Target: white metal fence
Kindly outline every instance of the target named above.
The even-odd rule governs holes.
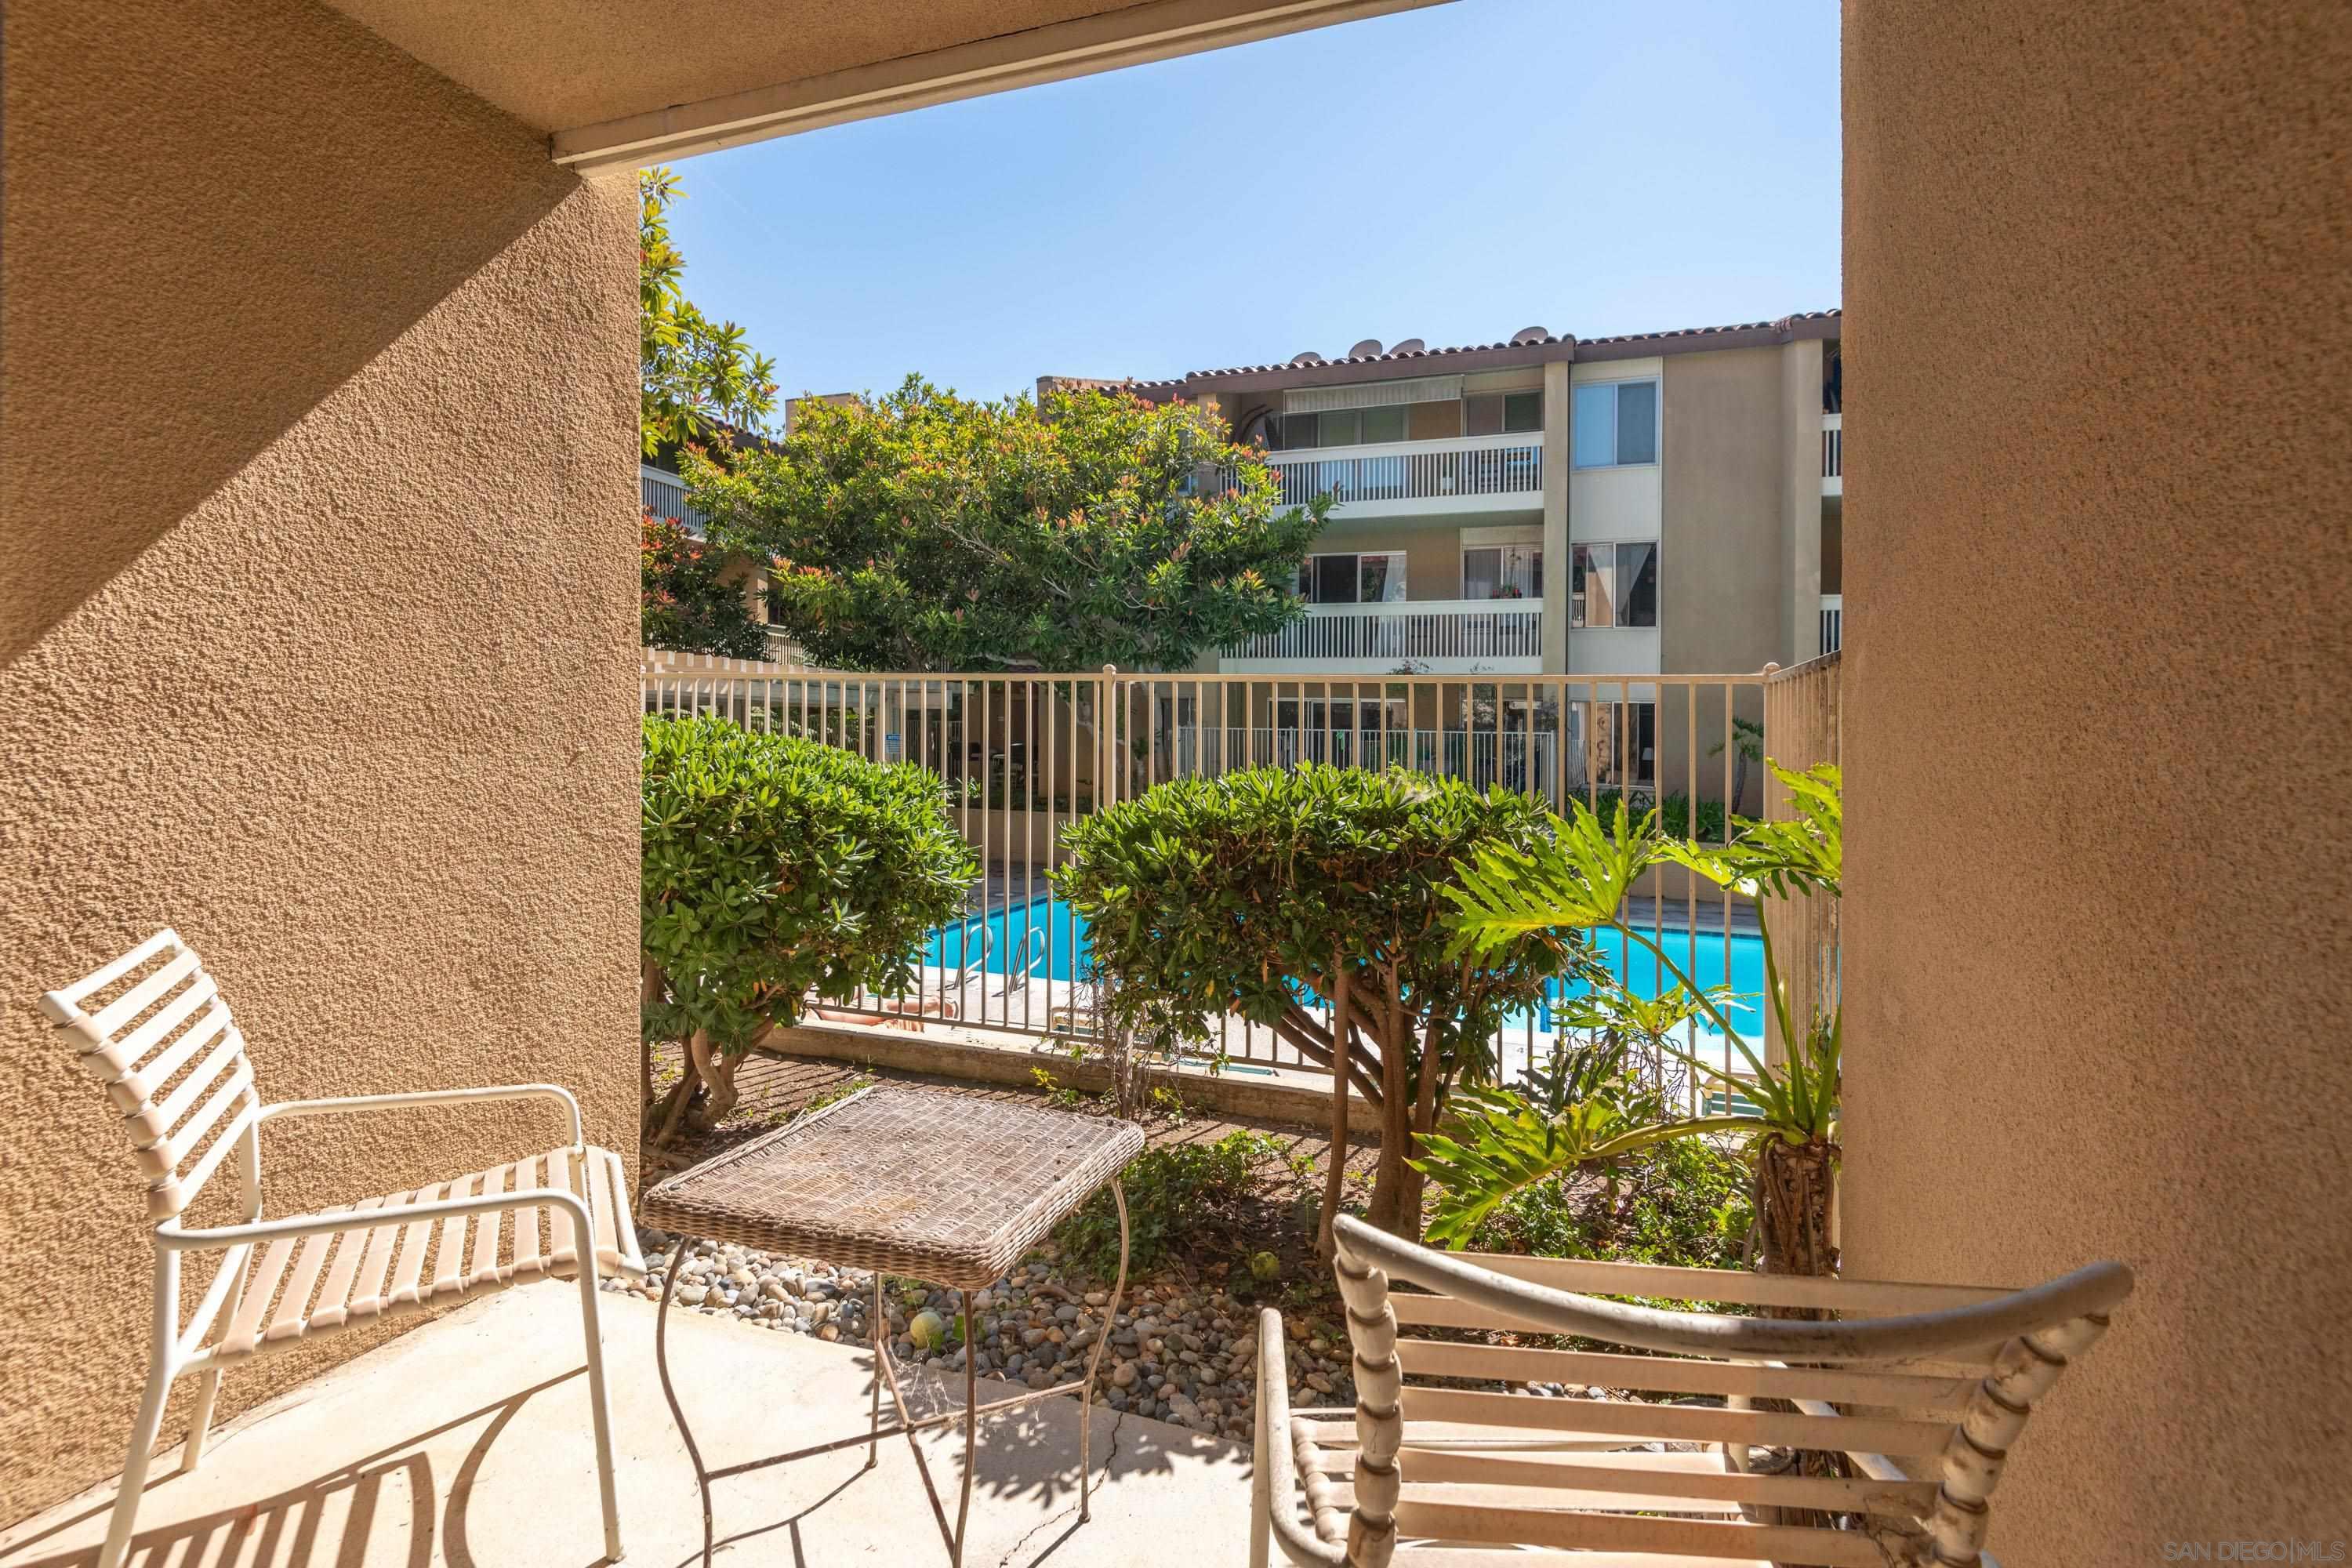
[[[1717,840],[1769,805],[1762,767],[1743,755],[1738,720],[1763,726],[1763,751],[1775,756],[1834,757],[1834,738],[1774,732],[1821,721],[1821,708],[1767,697],[1801,675],[1818,688],[1827,658],[1794,671],[1722,675],[1314,678],[1213,675],[846,673],[648,653],[641,681],[646,712],[719,715],[752,729],[802,734],[877,761],[925,766],[944,777],[952,817],[986,868],[964,920],[933,935],[911,991],[827,1005],[820,1015],[910,1030],[983,1030],[1087,1042],[1098,1024],[1083,926],[1049,891],[1062,829],[1096,810],[1171,779],[1311,762],[1404,768],[1534,795],[1562,810],[1570,800],[1663,806],[1669,828]],[[1702,984],[1759,993],[1762,967],[1746,912],[1695,875],[1675,868],[1649,872],[1633,891],[1633,921]],[[1223,1071],[1323,1071],[1264,1028],[1227,1016],[1210,1021]],[[1507,1080],[1548,1058],[1554,1035],[1550,1005],[1508,1021],[1493,1044],[1497,1073]],[[1666,985],[1654,958],[1621,950],[1612,958],[1626,981],[1654,993]],[[1720,1053],[1722,1041],[1694,1034],[1695,1048]]]
[[[1820,599],[1820,644],[1822,654],[1838,652],[1842,648],[1843,595],[1822,595]]]

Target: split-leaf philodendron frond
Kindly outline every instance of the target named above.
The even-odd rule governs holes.
[[[1577,803],[1551,837],[1527,848],[1493,845],[1456,868],[1460,885],[1444,890],[1454,908],[1446,921],[1460,950],[1475,953],[1536,937],[1572,942],[1601,928],[1648,952],[1674,984],[1661,997],[1643,998],[1604,976],[1591,993],[1560,1005],[1561,1026],[1630,1036],[1680,1061],[1719,1092],[1726,1114],[1662,1121],[1630,1110],[1622,1093],[1598,1090],[1570,1103],[1548,1106],[1511,1089],[1466,1090],[1457,1097],[1452,1131],[1424,1136],[1419,1166],[1444,1188],[1430,1239],[1461,1247],[1492,1212],[1518,1191],[1670,1138],[1712,1133],[1749,1133],[1762,1160],[1774,1143],[1835,1160],[1843,1025],[1835,1008],[1806,1035],[1795,1029],[1762,900],[1841,892],[1842,828],[1841,781],[1833,764],[1795,773],[1766,762],[1790,795],[1792,820],[1750,824],[1728,845],[1707,845],[1664,836],[1654,812],[1635,819],[1621,800],[1608,821]],[[1697,985],[1653,933],[1625,919],[1627,895],[1644,870],[1676,864],[1758,902],[1768,996],[1790,1058],[1769,1064],[1727,1014],[1727,992]],[[1697,1057],[1675,1040],[1685,1021],[1705,1018],[1747,1066],[1743,1075]]]

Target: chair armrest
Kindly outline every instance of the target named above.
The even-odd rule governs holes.
[[[1347,1552],[1344,1543],[1327,1542],[1298,1517],[1295,1448],[1287,1387],[1286,1356],[1282,1319],[1277,1310],[1262,1309],[1259,1321],[1252,1531],[1249,1561],[1253,1568],[1265,1568],[1268,1544],[1279,1546],[1284,1556],[1300,1568],[1343,1568]]]
[[[576,1100],[569,1090],[552,1084],[521,1084],[276,1102],[264,1107],[258,1115],[261,1121],[282,1116],[310,1116],[365,1111],[424,1105],[531,1098],[558,1100],[570,1116],[572,1147],[584,1145],[583,1123]]]
[[[543,1205],[560,1206],[569,1211],[581,1229],[575,1234],[593,1238],[593,1215],[581,1195],[565,1189],[541,1187],[457,1199],[436,1200],[383,1210],[348,1210],[276,1220],[262,1220],[189,1230],[178,1228],[176,1221],[167,1221],[154,1227],[159,1247],[174,1251],[224,1250],[246,1243],[302,1237],[324,1233],[399,1226],[420,1221]]]

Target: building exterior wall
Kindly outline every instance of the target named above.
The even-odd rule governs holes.
[[[593,1137],[635,1156],[634,347],[633,193],[586,184],[549,164],[544,141],[326,8],[293,0],[18,0],[7,13],[3,404],[0,410],[0,1101],[10,1109],[0,1180],[0,1518],[13,1519],[116,1470],[142,1383],[150,1300],[142,1184],[117,1116],[38,1014],[36,999],[168,922],[206,955],[247,1037],[267,1100],[544,1079],[578,1091]],[[499,1107],[273,1125],[264,1156],[273,1214],[389,1191],[560,1143],[549,1111]],[[340,1334],[226,1375],[226,1416],[421,1319]],[[164,1426],[176,1443],[192,1379]]]
[[[2352,898],[2339,809],[2352,769],[2352,555],[2343,366],[2352,360],[2352,189],[2343,181],[2352,13],[2322,0],[2247,8],[1848,0],[1843,24],[1848,489],[1870,521],[1843,551],[1853,633],[1843,653],[1849,855],[1843,910],[1847,1094],[1843,1232],[1849,1272],[1901,1279],[2022,1282],[2112,1257],[2139,1278],[2112,1331],[2038,1409],[1996,1497],[1990,1547],[2006,1561],[2100,1567],[2164,1561],[2168,1543],[2352,1540],[2352,1360],[2344,1352],[2352,1228],[2342,1117],[2352,1101]]]
[[[1660,580],[1662,654],[1666,672],[1750,672],[1769,661],[1789,662],[1783,635],[1786,547],[1784,538],[1785,441],[1782,356],[1802,344],[1666,356],[1662,384],[1664,480]]]

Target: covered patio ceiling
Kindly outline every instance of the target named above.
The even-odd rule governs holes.
[[[1444,2],[1437,0],[329,0],[337,9],[483,99],[550,135],[552,157],[583,172],[643,165],[805,130]]]

